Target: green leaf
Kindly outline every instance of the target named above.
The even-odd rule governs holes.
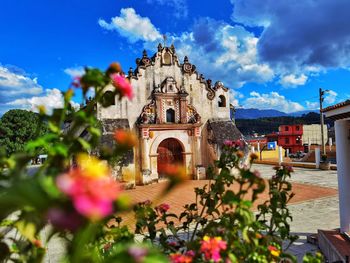
[[[83,149],[87,151],[91,149],[91,145],[85,140],[84,139],[79,137],[78,139],[77,137],[78,142],[80,143],[83,148]]]

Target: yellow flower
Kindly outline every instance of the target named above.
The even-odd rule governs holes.
[[[270,250],[271,255],[275,257],[279,257],[281,252],[276,247],[272,245],[269,245],[268,248],[269,252]]]
[[[280,253],[280,251],[270,251],[272,253],[270,254],[276,257],[279,257]]]
[[[210,239],[210,237],[208,236],[204,236],[203,239],[203,241],[209,241]]]
[[[78,164],[85,176],[92,177],[101,177],[108,176],[109,174],[109,170],[108,165],[95,157],[87,155],[88,154],[79,154],[77,157],[77,162]]]

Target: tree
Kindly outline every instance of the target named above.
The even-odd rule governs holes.
[[[41,136],[47,132],[47,124],[41,121],[38,114],[30,111],[15,109],[7,112],[1,117],[0,122],[0,148],[4,148],[8,156],[13,153],[18,151],[22,151],[26,143],[37,138]]]

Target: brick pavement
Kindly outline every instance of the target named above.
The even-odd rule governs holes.
[[[164,196],[159,195],[161,194],[167,185],[167,182],[163,182],[144,186],[138,186],[134,189],[124,191],[129,196],[134,203],[149,200],[155,205],[162,203],[166,203],[170,205],[170,212],[177,214],[181,213],[185,204],[189,204],[195,202],[195,197],[194,188],[204,186],[210,182],[207,180],[190,180],[183,183]],[[320,198],[336,196],[337,194],[337,189],[315,185],[293,182],[292,184],[295,195],[289,204],[294,204],[316,199]],[[132,225],[134,221],[134,216],[132,212],[127,214],[123,214],[123,222],[129,225]],[[259,199],[256,203],[254,208],[256,209],[257,205],[263,203],[268,197],[268,189],[266,188],[265,192],[259,195]],[[234,185],[231,187],[233,191],[238,191],[238,185]],[[271,166],[262,168],[266,169],[270,168],[273,171]],[[260,166],[256,169],[259,170]]]
[[[299,235],[300,239],[290,248],[290,252],[298,257],[298,262],[301,262],[302,256],[307,252],[317,251],[317,247],[306,242],[306,236],[312,233],[316,233],[318,229],[331,229],[339,226],[339,218],[336,171],[323,171],[312,169],[295,168],[291,179],[296,195],[289,206],[291,212],[293,216],[293,220],[291,223],[291,231]],[[205,181],[189,181],[183,185],[176,189],[166,197],[156,201],[159,202],[165,201],[169,202],[173,210],[181,210],[183,204],[193,200],[194,196],[193,189],[195,185],[200,186],[208,182]],[[160,183],[136,188],[132,190],[126,191],[134,201],[143,201],[149,199],[155,199],[163,187],[165,187],[165,183]],[[48,252],[45,258],[45,262],[56,263],[61,262],[61,256],[64,250],[63,241],[56,237],[54,237],[47,246]],[[274,171],[270,165],[253,165],[253,169],[259,170],[263,177],[269,177],[273,175]],[[132,220],[133,215],[129,215],[129,220]],[[261,196],[261,201],[263,201],[264,196]]]

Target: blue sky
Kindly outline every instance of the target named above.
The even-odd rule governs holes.
[[[24,108],[34,110],[37,105],[44,104],[49,108],[61,106],[62,98],[59,91],[67,89],[71,80],[71,75],[79,74],[83,66],[106,68],[112,61],[120,61],[125,71],[135,66],[135,59],[141,56],[144,47],[151,56],[156,50],[157,43],[162,42],[162,35],[166,33],[168,45],[174,43],[181,62],[184,55],[189,56],[190,62],[196,65],[199,72],[215,81],[220,79],[231,91],[231,101],[234,105],[248,108],[273,109],[289,112],[318,108],[318,88],[330,90],[325,99],[326,105],[333,104],[350,98],[350,4],[348,0],[331,1],[327,0],[282,1],[268,0],[227,0],[209,1],[187,0],[104,0],[97,1],[59,0],[46,1],[42,0],[2,0],[0,4],[0,115],[12,108]],[[78,93],[75,97],[75,103],[80,103],[81,98]]]

